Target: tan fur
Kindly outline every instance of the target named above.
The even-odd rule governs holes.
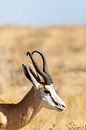
[[[22,100],[22,101],[16,104],[10,104],[5,102],[1,100],[0,109],[0,119],[2,123],[3,126],[4,124],[4,120],[6,117],[6,122],[5,129],[8,130],[18,130],[28,124],[28,123],[34,116],[39,110],[40,107],[41,109],[41,100],[39,92],[39,91],[40,90],[36,91],[33,86],[30,91],[27,94]]]

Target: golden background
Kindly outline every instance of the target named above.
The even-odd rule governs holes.
[[[8,26],[0,26],[0,97],[6,100],[6,101],[15,103],[20,101],[28,91],[30,88],[32,84],[25,78],[22,68],[21,64],[24,63],[29,62],[29,58],[26,57],[26,52],[28,51],[32,51],[36,49],[39,49],[43,51],[47,59],[49,70],[52,76],[55,88],[57,92],[62,98],[66,103],[67,107],[65,111],[61,112],[44,108],[41,109],[41,110],[29,124],[24,128],[21,130],[68,130],[67,125],[72,122],[76,124],[77,126],[86,124],[86,26],[72,25],[59,26],[55,25],[55,26],[42,27],[22,26],[14,25],[10,25]],[[40,62],[39,58],[37,61]]]

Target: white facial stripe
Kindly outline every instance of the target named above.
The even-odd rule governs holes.
[[[52,101],[52,100],[48,94],[48,98],[46,95],[43,99],[43,101],[45,101],[49,108],[49,105],[51,108],[51,106],[54,107],[55,107],[55,105]]]
[[[57,110],[55,103],[53,102],[50,96],[51,95],[45,94],[47,95],[43,94],[42,96],[44,97],[42,97],[43,103],[44,106],[54,110]]]
[[[33,82],[37,89],[39,88],[39,84],[33,76],[29,69],[28,68],[28,72]]]
[[[52,84],[51,85],[45,85],[45,87],[50,93],[53,99],[54,100],[53,103],[55,103],[56,102],[58,104],[59,108],[62,108],[62,105],[66,106],[65,103],[62,100],[56,93],[55,91]],[[56,101],[54,102],[54,101]]]

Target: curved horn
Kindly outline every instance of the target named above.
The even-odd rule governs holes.
[[[32,53],[28,52],[26,53],[27,57],[29,55],[34,66],[36,70],[44,79],[46,84],[49,85],[51,84],[51,82],[49,78],[45,73],[40,70],[36,62],[33,57]]]
[[[43,53],[37,50],[36,50],[32,52],[32,54],[37,53],[39,53],[41,55],[43,62],[43,70],[47,75],[48,73],[48,68],[47,63],[45,57]]]
[[[49,74],[47,63],[46,59],[44,55],[41,51],[37,50],[36,50],[32,52],[32,54],[37,53],[39,53],[41,55],[43,62],[43,72],[45,72],[48,76],[50,78],[51,82],[53,82],[51,76]]]
[[[29,65],[29,69],[32,74],[39,83],[40,81],[40,79],[38,73],[37,76]]]

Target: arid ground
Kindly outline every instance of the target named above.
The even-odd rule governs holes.
[[[27,51],[31,51],[36,49],[40,49],[41,50],[45,53],[48,63],[49,70],[52,76],[55,88],[57,92],[60,96],[65,101],[67,106],[66,110],[62,112],[51,110],[44,108],[41,109],[41,110],[29,124],[24,128],[21,130],[72,130],[72,129],[68,128],[72,123],[76,125],[77,129],[73,129],[74,130],[80,130],[79,126],[85,126],[86,124],[86,26],[72,25],[65,25],[57,26],[57,25],[49,27],[38,27],[26,26],[10,25],[8,26],[0,26],[0,97],[6,100],[6,101],[15,103],[20,101],[28,91],[30,88],[32,84],[28,81],[26,79],[22,70],[22,68],[21,64],[30,62],[29,57],[28,59],[25,55]],[[39,58],[37,61],[40,62]]]

